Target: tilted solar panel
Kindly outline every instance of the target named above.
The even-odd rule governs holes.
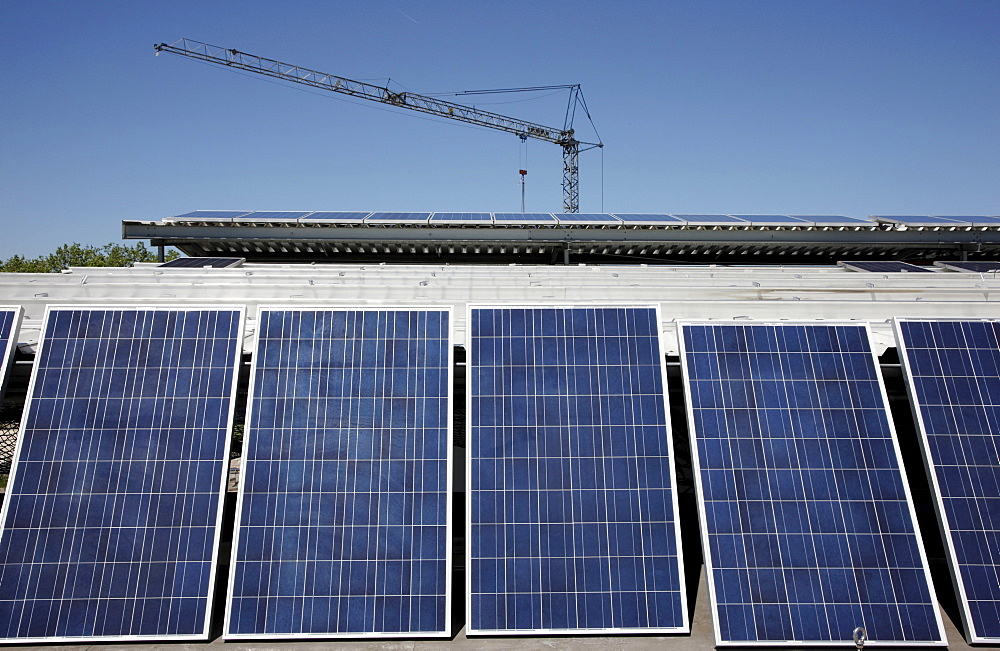
[[[552,214],[546,213],[494,213],[493,216],[495,224],[510,223],[522,223],[555,224],[557,220]]]
[[[215,257],[180,257],[157,266],[161,268],[165,267],[170,268],[226,268],[238,266],[245,262],[245,258]]]
[[[775,225],[779,226],[790,225],[805,225],[809,223],[807,217],[800,218],[787,215],[731,215],[754,225]]]
[[[936,265],[955,271],[977,273],[988,273],[1000,271],[1000,261],[947,261],[949,262],[937,261]]]
[[[412,212],[408,213],[394,212],[374,212],[365,219],[365,223],[404,224],[408,224],[427,223],[432,213],[422,212]]]
[[[341,223],[360,223],[372,213],[368,212],[341,212],[319,211],[311,213],[300,218],[300,223],[318,222]]]
[[[487,224],[492,224],[493,219],[491,213],[475,212],[465,213],[445,212],[433,213],[430,218],[430,222],[434,224],[445,223],[443,224],[454,223],[459,223],[464,224],[468,223]]]
[[[679,226],[683,225],[684,221],[678,217],[666,214],[629,214],[617,213],[613,215],[625,223],[646,224],[654,225],[658,223]]]
[[[183,214],[171,217],[165,218],[164,221],[179,221],[228,220],[248,214],[251,211],[241,210],[234,211],[216,210],[198,210]]]
[[[689,629],[679,540],[674,475],[658,311],[655,307],[524,308],[473,306],[469,315],[469,458],[466,472],[469,480],[467,606],[469,634],[685,632]]]
[[[0,541],[0,638],[6,642],[96,641],[204,638],[208,636],[238,362],[241,350],[242,310],[201,308],[48,308],[2,514]]]
[[[450,632],[450,534],[451,372],[450,311],[439,309],[275,309],[261,309],[246,437],[225,637],[442,636]]]
[[[899,261],[842,261],[837,264],[853,271],[880,273],[933,273],[930,269],[912,264]]]
[[[17,340],[22,311],[21,306],[0,306],[0,403],[2,403],[11,366],[17,344]]]
[[[563,213],[553,215],[559,224],[584,225],[618,225],[622,222],[610,214]]]
[[[921,436],[941,526],[947,543],[947,553],[969,642],[1000,644],[1000,321],[936,321],[901,319],[896,322],[897,336],[911,399]]]
[[[963,218],[955,218],[924,215],[900,216],[892,216],[872,215],[873,219],[910,226],[920,227],[924,226],[957,227],[969,227],[971,224]]]
[[[770,644],[850,644],[856,627],[862,627],[871,643],[945,645],[940,617],[880,377],[865,325],[817,323],[682,323],[680,333],[707,571],[718,643],[737,645]]]

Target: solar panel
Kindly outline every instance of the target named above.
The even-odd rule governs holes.
[[[882,644],[943,644],[942,625],[885,396],[865,325],[818,323],[743,324],[714,322],[681,324],[682,365],[685,378],[706,563],[717,641],[721,644],[851,644],[854,629],[863,626],[870,642]]]
[[[746,221],[729,215],[676,215],[674,216],[684,221],[691,225],[705,225],[728,224],[735,225],[746,224]]]
[[[808,224],[807,218],[794,217],[787,215],[733,215],[733,216],[759,226],[774,225],[778,226],[791,225],[803,225]]]
[[[317,211],[306,215],[300,218],[300,222],[319,222],[342,223],[361,223],[372,213],[368,212],[341,212]]]
[[[862,225],[874,226],[875,222],[870,219],[841,216],[823,215],[791,215],[791,217],[813,223],[820,226],[837,225],[857,226]]]
[[[1000,270],[1000,262],[996,261],[939,261],[934,264],[950,270],[962,272],[981,273],[988,273]]]
[[[559,224],[576,225],[619,225],[621,221],[609,214],[562,213],[553,215]]]
[[[853,271],[880,273],[897,273],[926,272],[933,273],[930,269],[912,264],[899,261],[841,261],[836,264]]]
[[[21,308],[17,306],[0,306],[0,405],[2,403],[10,370],[10,365],[17,347],[17,340],[21,316]]]
[[[299,219],[310,215],[310,211],[256,211],[234,218],[234,221],[247,222],[263,222],[286,221],[296,221]]]
[[[970,226],[971,224],[963,219],[932,216],[872,216],[876,220],[905,225],[919,226]]]
[[[656,225],[654,224],[679,225],[683,225],[684,221],[675,216],[664,214],[627,214],[617,213],[613,215],[625,223]]]
[[[450,532],[451,372],[450,311],[439,309],[262,309],[260,315],[240,490],[235,550],[225,637],[440,636],[450,632]]]
[[[414,212],[410,213],[390,212],[376,212],[369,215],[365,220],[366,223],[379,222],[398,224],[406,224],[427,223],[430,217],[431,213],[418,213]]]
[[[180,257],[157,266],[160,268],[166,267],[171,268],[226,268],[238,266],[245,262],[245,258],[211,257]]]
[[[1000,216],[952,216],[942,216],[939,218],[970,223],[977,226],[995,226],[1000,225]]]
[[[0,516],[0,638],[9,642],[95,641],[208,638],[209,627],[238,362],[241,351],[242,310],[201,308],[89,308],[49,307],[43,326],[44,334],[36,358],[10,480]]]
[[[246,214],[251,211],[224,211],[202,210],[190,212],[181,215],[165,218],[164,221],[196,221],[229,220]]]
[[[1000,643],[1000,321],[934,321],[901,319],[896,322],[897,336],[911,399],[920,432],[940,522],[947,542],[947,554],[969,642]]]
[[[466,213],[446,212],[440,213],[433,213],[429,221],[436,224],[440,223],[449,224],[447,223],[463,224],[475,223],[482,224],[492,224],[492,217],[491,213],[475,212]]]
[[[469,634],[685,632],[689,629],[681,557],[658,310],[654,307],[520,308],[479,306],[470,309],[469,383],[469,477],[467,606]]]
[[[494,223],[499,224],[507,222],[516,223],[544,224],[549,225],[556,223],[556,219],[552,214],[546,213],[494,213]]]

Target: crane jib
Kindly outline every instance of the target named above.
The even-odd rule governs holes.
[[[161,43],[153,46],[157,53],[168,52],[313,87],[374,101],[515,134],[523,140],[528,137],[553,143],[563,147],[563,213],[579,213],[579,187],[577,159],[581,143],[602,148],[602,143],[582,143],[574,138],[572,123],[576,102],[581,101],[579,85],[573,85],[564,129],[553,128],[455,103],[407,92],[395,93],[386,88],[261,57],[188,39],[182,39],[174,44]]]

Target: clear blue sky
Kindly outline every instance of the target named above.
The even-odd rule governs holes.
[[[524,158],[515,136],[306,92],[170,55],[154,56],[152,44],[187,37],[357,79],[391,80],[416,93],[580,82],[606,150],[596,151],[581,155],[581,211],[610,212],[843,214],[1000,214],[1000,1],[648,1],[365,2],[185,1],[159,2],[9,0],[0,4],[0,257],[43,254],[66,242],[101,244],[119,239],[121,219],[156,219],[196,209],[449,211],[518,211],[520,203],[517,171]],[[528,211],[560,210],[560,147],[535,141],[527,145]],[[477,97],[476,106],[557,126],[562,122],[562,96],[490,105],[525,97]],[[580,138],[591,139],[585,119],[577,119]]]

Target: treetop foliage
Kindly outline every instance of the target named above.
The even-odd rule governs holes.
[[[103,246],[83,245],[77,243],[62,245],[53,253],[30,259],[20,255],[15,255],[0,262],[0,272],[37,273],[55,273],[70,267],[126,267],[135,262],[157,262],[156,253],[146,247],[142,241],[132,246],[110,243]],[[169,251],[165,260],[171,260],[179,256],[178,251]]]

